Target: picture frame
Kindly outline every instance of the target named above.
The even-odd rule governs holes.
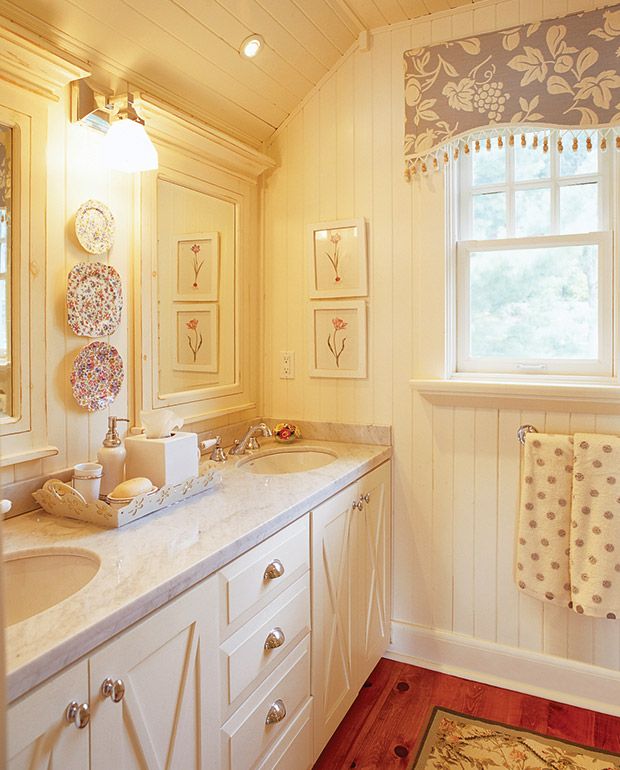
[[[365,378],[367,374],[367,314],[366,301],[337,301],[312,303],[310,308],[311,354],[309,373],[311,377],[344,378]]]
[[[366,221],[362,218],[312,224],[308,226],[309,254],[309,295],[311,299],[321,299],[355,297],[365,297],[368,293],[367,245]]]
[[[176,265],[174,300],[182,302],[216,302],[219,298],[220,250],[220,241],[219,232],[180,234],[173,236],[173,253]]]
[[[219,309],[218,304],[206,304],[199,306],[193,303],[174,304],[174,312],[176,332],[174,336],[174,353],[173,370],[217,373],[219,369],[218,331]]]

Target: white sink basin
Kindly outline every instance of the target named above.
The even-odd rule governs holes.
[[[5,624],[9,626],[24,620],[53,606],[80,590],[97,574],[100,566],[100,559],[93,553],[80,549],[54,549],[50,548],[25,551],[5,555],[4,566],[5,600]]]
[[[269,450],[238,461],[238,466],[251,473],[265,475],[273,475],[304,472],[322,467],[337,459],[337,454],[331,450],[305,447],[288,447]]]

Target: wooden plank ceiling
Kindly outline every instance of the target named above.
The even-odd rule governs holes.
[[[62,51],[87,58],[89,62],[174,105],[257,147],[267,139],[355,41],[360,32],[404,21],[476,0],[105,0],[0,0],[0,13],[31,30]],[[262,34],[267,46],[255,60],[246,60],[238,54],[241,42],[252,33]]]

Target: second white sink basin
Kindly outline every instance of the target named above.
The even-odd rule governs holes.
[[[87,584],[98,572],[100,565],[99,558],[92,552],[80,549],[55,549],[49,548],[6,554],[4,562],[5,603],[5,624],[9,626],[22,621],[51,607],[75,593]]]
[[[254,455],[239,461],[238,466],[252,473],[266,475],[273,475],[303,472],[322,467],[337,459],[337,454],[331,450],[305,447],[289,447],[268,450],[258,455]]]

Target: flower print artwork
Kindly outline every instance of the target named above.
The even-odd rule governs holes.
[[[312,298],[345,297],[358,297],[367,295],[366,225],[363,219],[321,223],[309,226],[310,242],[310,294]]]
[[[196,363],[198,353],[203,343],[203,335],[198,329],[199,321],[196,319],[192,319],[186,323],[186,328],[193,332],[195,336],[187,335],[188,344],[193,356],[193,362]]]
[[[335,360],[336,366],[340,367],[340,358],[345,348],[346,340],[347,340],[346,336],[337,337],[338,331],[344,331],[347,327],[347,322],[340,318],[336,317],[332,319],[333,331],[327,338],[327,345]]]
[[[310,309],[313,341],[313,345],[310,374],[317,377],[359,378],[366,376],[366,303],[362,301],[339,301],[314,303]]]
[[[176,285],[173,300],[179,302],[191,301],[196,302],[213,302],[218,300],[220,259],[219,248],[219,232],[186,234],[174,236],[176,256]]]

